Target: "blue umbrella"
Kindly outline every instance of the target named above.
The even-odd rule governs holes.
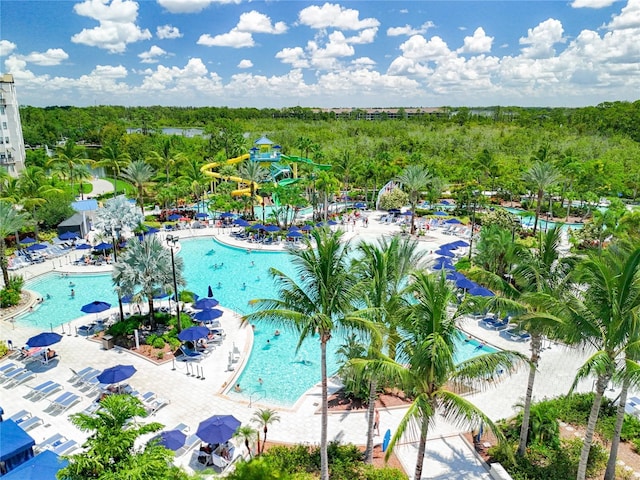
[[[234,214],[230,212],[225,212],[220,215],[220,218],[230,218],[234,217]]]
[[[207,213],[203,212],[198,212],[200,213],[196,213],[195,217],[201,219],[205,219],[209,217],[209,215]]]
[[[177,336],[182,341],[189,341],[193,342],[203,338],[206,338],[209,333],[209,328],[202,326],[193,326],[181,331]]]
[[[433,266],[432,269],[435,270],[439,271],[440,270],[455,270],[455,267],[450,263],[441,263]]]
[[[442,205],[450,205],[450,202],[446,200],[443,200],[439,203]]]
[[[286,236],[290,238],[298,238],[303,237],[303,234],[299,231],[293,230],[295,231],[289,231]]]
[[[169,295],[170,294],[163,290],[156,290],[153,295],[153,299],[160,299],[168,297]]]
[[[95,378],[102,384],[112,384],[119,383],[131,377],[136,371],[135,367],[131,365],[118,365],[106,369]]]
[[[391,432],[389,428],[385,433],[384,435],[382,447],[382,451],[385,452],[390,442],[391,436]]]
[[[193,304],[193,308],[198,310],[202,310],[211,309],[219,305],[219,301],[213,298],[209,298],[205,297],[198,300]]]
[[[268,225],[264,227],[264,230],[268,232],[273,233],[281,230],[279,226],[273,225]]]
[[[58,236],[59,239],[64,241],[65,240],[73,240],[81,237],[80,236],[78,233],[72,232],[64,232]]]
[[[469,243],[463,240],[457,240],[457,241],[453,243],[455,243],[460,247],[468,247],[470,246]]]
[[[221,310],[213,308],[214,309],[208,309],[197,312],[193,317],[195,320],[206,322],[219,318],[224,314]]]
[[[388,210],[389,213],[399,213],[397,214],[401,213],[401,210],[396,208],[393,208]]]
[[[26,248],[27,251],[33,251],[40,250],[48,248],[48,245],[37,243],[35,244],[33,244],[27,247]]]
[[[113,248],[113,244],[103,242],[92,248],[97,251],[102,251],[107,250]]]
[[[122,297],[121,296],[121,301],[126,304],[131,303],[133,300],[133,295],[127,295]]]
[[[366,208],[366,204],[362,202],[356,202],[354,205],[355,208],[362,209]]]
[[[439,216],[449,216],[449,214],[445,212],[441,211],[438,211],[434,212],[434,215]]]
[[[408,210],[404,212],[403,215],[407,216],[411,216],[414,214],[410,211]]]
[[[101,301],[94,301],[81,307],[81,311],[88,314],[94,313],[98,313],[102,312],[111,308],[111,306],[109,303]]]
[[[35,238],[29,237],[25,237],[24,239],[20,240],[19,244],[20,243],[24,244],[35,243],[37,240]]]
[[[196,435],[205,442],[213,444],[219,444],[228,441],[234,434],[241,424],[241,422],[231,415],[215,415],[199,423]]]
[[[185,444],[186,440],[186,435],[182,432],[178,430],[162,431],[158,438],[159,444],[163,446],[168,449],[175,451],[181,448]]]
[[[240,218],[238,219],[236,219],[233,223],[234,225],[242,227],[247,227],[251,225],[249,222],[244,219]]]
[[[158,233],[159,231],[157,228],[153,227],[149,227],[144,233],[144,235],[148,235]]]
[[[455,218],[451,218],[451,219],[445,221],[444,223],[449,224],[459,224],[463,223],[459,220]]]
[[[441,257],[436,257],[435,262],[434,260],[434,265],[452,265],[452,261],[450,258],[443,256],[439,256]]]
[[[472,295],[477,296],[487,297],[494,296],[494,293],[489,290],[485,288],[480,286],[476,286],[476,287],[469,290],[468,294]]]
[[[455,254],[453,253],[449,250],[441,247],[442,248],[437,249],[434,253],[441,256],[448,257],[455,257]]]
[[[257,223],[255,225],[254,223],[251,227],[252,230],[261,230],[265,229],[265,226],[261,224]]]
[[[83,244],[77,245],[76,248],[77,250],[81,250],[90,249],[92,248],[90,244],[84,243]]]
[[[326,225],[322,222],[319,222],[314,226],[318,227],[322,227]]]
[[[449,280],[453,281],[458,279],[459,277],[459,273],[454,270],[449,270],[447,274],[446,275],[446,279]]]
[[[125,241],[122,242],[118,244],[118,248],[125,248],[127,246],[127,242]]]
[[[333,220],[330,220],[326,223],[330,226],[334,226],[338,224],[337,222]]]
[[[207,297],[212,298],[213,298],[213,293],[212,288],[210,285],[208,286]]]
[[[476,287],[478,287],[478,285],[474,282],[465,277],[464,277],[457,279],[455,283],[457,287],[463,289],[467,290],[472,289]]]
[[[291,231],[299,231],[300,229],[299,227],[295,225],[291,225],[288,230]]]
[[[43,332],[28,339],[25,343],[31,348],[36,347],[44,347],[58,343],[62,339],[62,335],[52,332]]]
[[[302,232],[303,231],[309,231],[313,229],[314,228],[310,225],[306,224],[301,227]]]
[[[176,221],[180,219],[181,217],[181,215],[180,215],[176,213],[170,215],[166,218],[170,221]]]

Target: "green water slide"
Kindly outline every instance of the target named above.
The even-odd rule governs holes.
[[[304,163],[309,165],[320,170],[329,170],[333,167],[331,165],[323,164],[318,164],[314,162],[307,158],[296,156],[282,154],[280,159],[287,161],[299,163]]]

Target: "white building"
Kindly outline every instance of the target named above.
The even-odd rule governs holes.
[[[2,74],[0,77],[0,166],[6,168],[11,176],[17,176],[25,165],[25,149],[18,103],[13,76],[10,74]]]

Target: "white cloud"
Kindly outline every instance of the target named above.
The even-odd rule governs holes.
[[[245,69],[253,67],[253,63],[251,60],[247,59],[244,59],[240,61],[237,66],[238,68]]]
[[[359,30],[379,26],[380,22],[374,18],[359,19],[359,11],[352,9],[348,9],[336,4],[326,3],[320,7],[315,5],[307,7],[299,12],[299,23],[315,29],[336,28],[346,30]]]
[[[203,10],[213,3],[224,4],[228,4],[233,3],[237,4],[241,3],[241,0],[157,0],[160,5],[168,11],[172,13],[197,13]]]
[[[491,51],[491,48],[494,37],[488,37],[482,27],[478,27],[474,32],[473,36],[469,36],[465,37],[464,42],[464,46],[457,51],[460,53],[483,53]]]
[[[596,9],[601,8],[608,7],[613,4],[617,0],[575,0],[570,4],[574,8],[594,8]]]
[[[276,53],[275,58],[279,59],[282,63],[289,64],[294,68],[297,69],[305,68],[309,67],[309,63],[306,58],[304,51],[301,47],[296,47],[292,48],[285,48],[280,51]]]
[[[254,10],[252,11],[241,14],[238,24],[235,28],[239,31],[244,32],[255,33],[282,34],[287,31],[287,25],[283,22],[279,22],[272,24],[270,17]]]
[[[0,40],[0,56],[7,56],[13,52],[17,47],[18,46],[14,43],[6,40]]]
[[[178,28],[170,25],[164,25],[162,26],[158,26],[156,30],[156,36],[160,39],[172,39],[181,38],[183,35]]]
[[[613,29],[640,28],[640,0],[629,0],[627,5],[623,7],[619,15],[614,15],[612,21],[609,23],[608,28]]]
[[[452,55],[452,52],[442,38],[438,36],[434,36],[428,42],[422,35],[415,35],[399,46],[405,58],[427,61],[434,61]]]
[[[241,32],[234,28],[228,33],[217,35],[213,37],[208,34],[201,35],[196,44],[207,46],[217,46],[237,48],[252,47],[255,43],[251,34],[247,32]]]
[[[167,55],[167,52],[163,49],[155,45],[153,45],[149,50],[141,53],[137,56],[141,59],[141,63],[157,63],[159,60],[159,58]]]
[[[69,58],[69,56],[64,50],[59,48],[49,49],[45,52],[33,52],[25,56],[21,56],[26,62],[31,63],[42,66],[54,66],[58,65]]]
[[[107,50],[111,53],[121,53],[125,51],[127,44],[152,38],[148,29],[141,30],[135,23],[138,13],[138,5],[135,1],[125,0],[101,0],[87,0],[74,6],[74,11],[79,15],[88,17],[98,21],[100,26],[89,29],[84,29],[70,38],[72,42],[96,47]]]
[[[346,42],[350,44],[369,44],[374,42],[377,33],[378,27],[372,27],[359,31],[357,35],[350,37],[346,38]]]
[[[368,67],[375,66],[377,63],[372,59],[368,57],[360,57],[360,58],[353,60],[351,63],[356,66]]]
[[[536,59],[553,57],[555,54],[555,50],[553,47],[556,43],[563,42],[563,27],[560,21],[550,18],[532,29],[528,29],[528,33],[527,37],[521,37],[519,41],[520,45],[530,45],[522,49],[523,57]]]
[[[431,21],[427,21],[418,28],[414,28],[407,24],[407,25],[400,27],[391,27],[387,29],[387,36],[409,36],[426,33],[429,29],[434,27],[436,25]]]

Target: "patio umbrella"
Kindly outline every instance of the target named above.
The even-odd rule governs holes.
[[[334,226],[338,224],[336,221],[332,220],[328,220],[327,224],[330,226]]]
[[[147,235],[158,233],[160,231],[156,228],[154,227],[150,227],[142,234]]]
[[[465,277],[464,277],[457,279],[455,283],[457,287],[466,290],[472,289],[476,287],[478,287],[478,285],[474,282]]]
[[[25,244],[34,243],[37,241],[35,238],[29,237],[25,237],[25,238],[19,241],[19,243]]]
[[[289,231],[286,236],[289,238],[299,238],[303,236],[303,234],[299,231],[295,230],[293,231]]]
[[[295,225],[291,225],[288,230],[291,232],[292,231],[299,231],[300,229],[299,227]]]
[[[310,225],[306,224],[301,227],[302,232],[303,231],[309,231],[313,229],[314,228]]]
[[[450,202],[446,200],[443,200],[439,203],[442,205],[450,205]]]
[[[94,250],[98,251],[102,251],[107,250],[113,248],[113,245],[110,243],[103,242],[93,247]]]
[[[162,431],[158,436],[159,444],[168,449],[175,451],[181,448],[185,444],[186,440],[186,435],[182,432],[178,430]]]
[[[441,211],[438,211],[434,212],[434,215],[439,216],[449,216],[449,214],[445,212]]]
[[[449,224],[459,224],[463,223],[459,220],[455,218],[451,218],[451,219],[445,221],[444,223]]]
[[[452,260],[449,258],[445,256],[440,256],[435,258],[434,262],[436,265],[439,264],[452,264]]]
[[[230,218],[234,217],[234,214],[230,212],[223,212],[220,216],[220,218]]]
[[[193,308],[198,310],[202,310],[211,309],[219,305],[219,301],[213,298],[206,298],[206,297],[198,300],[193,304]]]
[[[242,227],[247,227],[251,225],[249,222],[244,219],[240,218],[238,219],[236,219],[233,223],[234,225]]]
[[[199,423],[196,435],[205,442],[212,444],[219,444],[228,441],[233,435],[241,424],[241,422],[231,415],[215,415]]]
[[[209,333],[209,329],[207,327],[199,326],[193,326],[181,331],[177,336],[182,341],[192,341],[190,342],[196,341],[202,338],[206,338]]]
[[[388,212],[391,213],[397,214],[401,213],[401,210],[399,209],[395,209],[395,208],[393,209],[389,209]]]
[[[169,295],[170,294],[163,290],[156,290],[153,295],[153,299],[160,299],[168,297]]]
[[[135,367],[131,365],[118,365],[106,369],[95,378],[102,384],[114,384],[119,383],[131,377],[136,371]]]
[[[441,256],[448,257],[455,257],[455,254],[453,253],[449,250],[445,248],[441,247],[442,248],[437,249],[434,253]]]
[[[261,224],[257,223],[255,225],[254,223],[251,227],[252,230],[261,230],[265,229],[265,226]]]
[[[72,232],[65,232],[61,234],[57,237],[61,240],[73,240],[81,237],[80,236],[78,233]]]
[[[182,215],[176,214],[175,213],[170,215],[166,218],[170,221],[176,221],[180,219]]]
[[[411,216],[414,214],[410,211],[408,210],[404,212],[403,215],[407,216]]]
[[[366,204],[362,202],[356,202],[354,205],[355,208],[362,209],[366,208]]]
[[[453,281],[457,280],[459,277],[459,273],[454,270],[449,270],[447,273],[445,278],[448,280]]]
[[[133,300],[134,295],[128,295],[121,297],[121,299],[122,303],[127,304],[132,302]]]
[[[81,311],[88,314],[94,313],[98,313],[102,312],[111,308],[111,306],[109,303],[101,301],[94,301],[81,307]]]
[[[432,269],[437,271],[442,270],[455,270],[455,267],[450,263],[441,263],[439,264],[435,264],[432,268]]]
[[[37,243],[35,244],[33,244],[27,247],[26,248],[27,251],[33,251],[40,250],[48,248],[48,245]]]
[[[214,308],[212,309],[201,310],[192,317],[196,320],[205,322],[213,320],[219,318],[223,315],[223,311]]]
[[[209,214],[202,212],[198,212],[200,213],[196,213],[195,217],[201,219],[205,219],[209,217]]]
[[[84,243],[83,244],[77,245],[76,248],[77,250],[81,250],[90,249],[92,248],[90,244]]]
[[[468,294],[476,296],[480,296],[485,297],[495,296],[494,293],[489,290],[485,288],[480,286],[476,286],[476,287],[469,290]]]
[[[274,233],[281,230],[279,226],[273,225],[268,225],[264,227],[264,230],[270,233]]]
[[[59,342],[62,338],[62,335],[52,332],[43,332],[28,339],[25,343],[31,348],[36,347],[44,347],[52,345]]]

